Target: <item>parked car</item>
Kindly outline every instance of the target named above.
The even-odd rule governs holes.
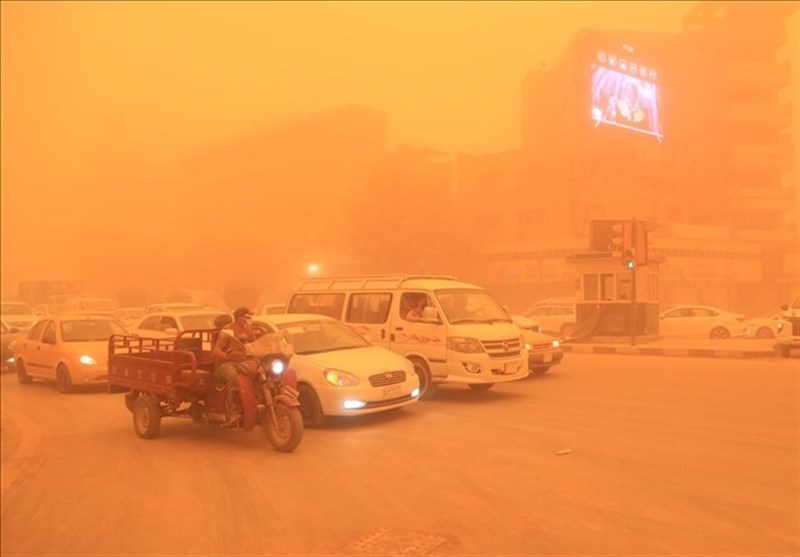
[[[14,358],[11,350],[10,345],[17,337],[19,332],[17,328],[9,326],[4,320],[0,320],[0,370],[5,371],[14,369]]]
[[[564,351],[560,344],[560,341],[540,332],[539,327],[535,322],[525,316],[517,315],[510,316],[520,329],[525,342],[525,348],[528,352],[528,366],[531,374],[542,374],[546,372],[554,365],[560,363],[563,358]]]
[[[113,334],[127,334],[125,329],[117,320],[104,316],[64,315],[44,318],[36,322],[26,335],[14,341],[12,348],[19,382],[23,384],[29,383],[35,378],[54,380],[59,391],[66,393],[72,391],[75,386],[106,382],[107,377],[108,338]]]
[[[360,335],[336,319],[316,314],[276,314],[268,316],[255,316],[254,322],[264,324],[270,332],[284,331],[295,352],[289,364],[296,374],[304,424],[308,427],[321,427],[329,416],[349,416],[367,414],[399,408],[418,401],[420,392],[418,377],[410,361],[386,348],[373,345]]]
[[[659,325],[660,335],[667,337],[690,337],[720,339],[726,339],[744,329],[745,315],[734,313],[715,307],[696,305],[682,305],[673,307],[661,312]]]
[[[533,305],[524,312],[524,316],[530,318],[539,325],[541,332],[560,338],[567,338],[573,335],[577,327],[576,320],[576,312],[575,301],[570,298],[552,298],[535,302]]]
[[[743,322],[744,328],[741,336],[748,338],[776,338],[784,334],[788,334],[791,329],[791,323],[787,320],[783,319],[783,311],[766,318],[752,318]]]
[[[0,318],[10,327],[16,328],[21,332],[28,331],[38,318],[33,309],[30,305],[24,302],[16,301],[2,301],[0,304]]]
[[[188,329],[208,329],[215,328],[214,321],[220,314],[220,312],[204,308],[185,309],[145,314],[143,318],[131,329],[131,334],[151,338],[171,338]]]

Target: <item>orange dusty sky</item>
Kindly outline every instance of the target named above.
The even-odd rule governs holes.
[[[92,216],[93,230],[69,215],[94,198],[109,202],[117,189],[105,182],[97,168],[119,163],[166,169],[192,148],[288,115],[309,113],[352,102],[380,109],[388,115],[390,145],[406,144],[475,152],[512,148],[519,145],[521,83],[527,69],[556,60],[574,33],[584,27],[646,31],[678,31],[693,2],[85,2],[2,2],[2,269],[4,281],[19,281],[19,267],[28,269],[23,278],[57,278],[52,262],[64,262],[81,238],[94,237],[107,219],[121,220],[134,231],[139,223],[138,216],[121,209],[113,216]],[[54,232],[47,242],[36,232],[44,224]],[[109,147],[109,136],[122,143]]]

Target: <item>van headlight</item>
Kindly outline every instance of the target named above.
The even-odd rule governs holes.
[[[464,353],[476,353],[485,352],[481,344],[477,339],[466,337],[447,337],[447,345],[448,349]]]
[[[333,369],[327,369],[324,373],[325,379],[332,385],[338,387],[355,386],[359,384],[359,378],[353,374],[341,370]]]

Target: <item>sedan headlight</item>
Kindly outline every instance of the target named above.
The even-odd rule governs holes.
[[[483,347],[477,339],[466,337],[447,337],[447,345],[448,349],[464,353],[477,353],[484,352]]]
[[[359,380],[358,377],[352,374],[341,370],[333,369],[329,369],[324,372],[325,379],[331,384],[336,387],[355,386],[359,384]]]
[[[526,343],[525,342],[524,347],[526,351],[531,351],[532,349],[532,345],[528,343]]]
[[[88,355],[81,355],[79,358],[79,362],[84,365],[95,365],[98,363],[97,362],[92,356]]]
[[[552,342],[552,347],[555,348],[559,348],[561,343],[560,342],[559,340],[555,339]]]

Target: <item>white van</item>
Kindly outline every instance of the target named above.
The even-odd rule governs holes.
[[[286,313],[314,313],[326,315],[340,320],[365,336],[374,344],[385,347],[407,358],[413,363],[420,380],[420,398],[431,398],[440,383],[463,383],[476,390],[489,390],[495,383],[524,379],[528,374],[528,357],[520,331],[500,304],[481,287],[448,277],[381,275],[307,279],[298,284],[289,297]],[[422,318],[415,318],[412,306],[423,303]]]

